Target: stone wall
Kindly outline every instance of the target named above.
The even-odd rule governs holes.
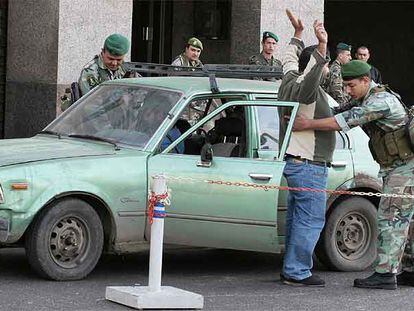
[[[6,77],[6,71],[7,49],[7,27],[8,5],[8,0],[0,0],[0,138],[4,137],[4,119],[5,99]]]
[[[231,45],[230,60],[234,63],[245,63],[250,55],[260,52],[261,48],[261,37],[263,32],[268,30],[277,34],[280,40],[278,49],[276,53],[276,57],[280,58],[293,33],[293,30],[285,12],[286,8],[290,8],[296,15],[301,17],[306,27],[304,33],[304,40],[306,45],[310,45],[315,43],[315,39],[312,26],[315,19],[323,20],[324,8],[324,0],[308,0],[304,1],[296,0],[257,0],[253,1],[245,0],[233,0],[231,36]]]
[[[7,138],[32,136],[53,120],[60,111],[59,100],[65,89],[73,81],[78,79],[82,67],[92,59],[94,55],[100,52],[106,36],[117,31],[130,38],[132,26],[132,0],[13,0],[9,3],[6,98],[4,136]]]
[[[14,0],[9,2],[8,25],[6,99],[4,137],[8,138],[13,137],[25,137],[30,136],[40,130],[56,116],[56,91],[58,47],[59,1],[53,0]]]
[[[260,32],[268,30],[277,34],[280,40],[276,55],[280,58],[285,48],[293,34],[293,29],[286,15],[285,10],[288,8],[297,16],[301,18],[305,26],[303,38],[305,45],[311,45],[317,43],[313,30],[313,23],[315,19],[323,20],[324,16],[324,0],[308,0],[304,1],[298,0],[261,0],[261,11]],[[260,37],[256,44],[260,46]]]
[[[231,37],[230,58],[230,62],[244,64],[248,62],[248,58],[253,54],[259,52],[260,45],[260,30],[261,4],[262,0],[256,0],[252,1],[248,0],[232,0],[231,29]]]
[[[58,103],[56,109],[58,113],[60,112],[59,99],[64,92],[65,88],[69,86],[72,81],[77,81],[81,70],[83,66],[93,59],[94,55],[99,54],[103,45],[105,38],[112,33],[119,33],[131,39],[132,23],[132,0],[60,0],[59,15],[58,61],[57,68],[57,92],[56,99]],[[126,61],[130,60],[130,52],[126,56]]]

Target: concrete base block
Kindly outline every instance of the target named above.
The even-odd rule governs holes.
[[[137,309],[202,309],[204,302],[203,296],[198,294],[172,287],[166,286],[161,286],[161,291],[154,292],[149,290],[149,287],[145,286],[111,286],[106,288],[106,292],[105,299]]]

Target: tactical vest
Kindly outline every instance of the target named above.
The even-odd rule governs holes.
[[[397,160],[405,161],[414,157],[414,124],[412,114],[401,100],[398,95],[385,86],[372,88],[371,92],[374,93],[386,91],[397,97],[403,106],[407,113],[406,125],[396,130],[389,132],[385,131],[373,122],[366,125],[370,135],[369,146],[371,152],[374,158],[381,166],[386,167],[390,166]]]

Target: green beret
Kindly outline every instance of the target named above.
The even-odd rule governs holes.
[[[201,50],[203,50],[203,46],[201,41],[198,39],[194,37],[193,37],[188,40],[187,44],[200,49]]]
[[[352,47],[352,46],[342,42],[340,43],[338,43],[336,48],[338,49],[336,50],[351,51]]]
[[[107,37],[104,43],[104,49],[114,56],[122,56],[126,54],[128,52],[130,44],[128,39],[125,37],[119,34],[111,34],[111,35]]]
[[[371,67],[369,64],[363,61],[357,60],[353,60],[341,66],[341,70],[342,78],[345,80],[351,80],[355,78],[361,77],[369,74]]]
[[[262,42],[264,42],[268,37],[273,38],[277,43],[279,40],[279,39],[277,35],[269,31],[264,31],[266,32],[263,32]]]

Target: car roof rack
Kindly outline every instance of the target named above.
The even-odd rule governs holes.
[[[217,77],[234,78],[244,78],[248,79],[255,78],[267,78],[282,79],[283,75],[282,68],[278,67],[251,65],[227,64],[205,64],[202,68],[198,67],[192,67],[176,66],[163,64],[136,62],[128,62],[123,64],[127,71],[129,71],[147,74],[159,76],[192,76],[207,77],[213,74]]]
[[[267,78],[282,79],[283,75],[282,68],[269,66],[248,65],[228,64],[206,64],[202,67],[189,67],[161,64],[137,62],[129,62],[124,64],[125,69],[129,72],[137,72],[141,74],[152,76],[184,76],[209,77],[210,89],[215,94],[220,92],[217,82],[216,77],[229,78],[240,78],[244,79]]]

